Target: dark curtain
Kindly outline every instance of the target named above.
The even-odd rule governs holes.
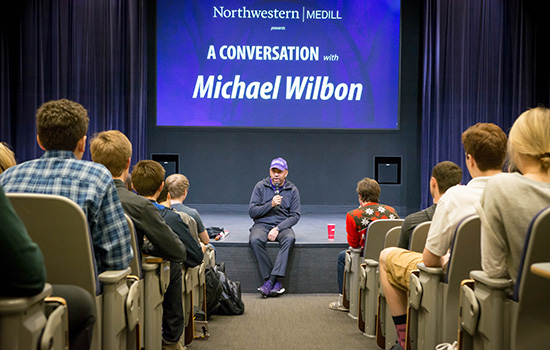
[[[464,174],[462,184],[467,183],[471,179],[466,167],[460,134],[470,126],[478,122],[490,122],[498,124],[507,134],[517,116],[527,109],[541,104],[549,106],[549,59],[547,39],[547,29],[539,3],[517,0],[425,0],[423,12],[421,94],[422,111],[421,150],[422,208],[428,206],[431,201],[428,182],[432,167],[440,161],[451,160],[462,167]]]
[[[35,112],[44,101],[65,98],[81,103],[87,110],[90,118],[88,140],[96,132],[115,128],[126,134],[133,145],[133,162],[146,156],[147,29],[146,0],[26,0],[10,4],[10,11],[5,4],[1,15],[0,52],[1,127],[0,140],[9,143],[13,148],[19,162],[40,157],[43,152],[36,143]],[[88,149],[84,157],[90,159]]]

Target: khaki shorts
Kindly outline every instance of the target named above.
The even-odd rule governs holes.
[[[423,253],[400,249],[394,249],[388,253],[386,257],[386,271],[388,280],[391,285],[407,293],[409,289],[410,275],[413,270],[417,270],[417,264],[423,262]]]

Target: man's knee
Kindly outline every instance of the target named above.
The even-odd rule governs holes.
[[[379,262],[380,266],[385,268],[387,261],[388,255],[393,251],[401,248],[393,247],[389,247],[382,250],[379,257]]]

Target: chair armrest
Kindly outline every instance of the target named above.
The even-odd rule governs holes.
[[[486,272],[478,270],[470,271],[470,277],[475,280],[476,283],[481,283],[491,288],[496,289],[504,289],[509,288],[513,286],[513,282],[511,279],[501,278],[493,278],[488,276]]]
[[[160,263],[165,259],[158,257],[146,255],[144,255],[143,258],[143,263],[149,263],[151,264]]]
[[[0,312],[4,313],[19,312],[23,311],[30,306],[38,302],[51,295],[52,289],[51,285],[46,283],[42,291],[35,295],[27,297],[0,297]]]
[[[371,267],[377,267],[379,264],[379,262],[373,259],[366,259],[365,258],[364,263],[367,265]]]
[[[445,271],[440,267],[426,267],[424,263],[419,263],[418,265],[417,263],[417,267],[420,271],[433,275],[444,275],[445,273]]]
[[[118,282],[126,277],[131,274],[131,270],[129,267],[123,270],[112,270],[106,271],[100,274],[99,277],[99,281],[104,284],[113,284]]]

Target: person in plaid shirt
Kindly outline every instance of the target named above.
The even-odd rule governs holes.
[[[365,178],[358,182],[357,187],[358,198],[360,206],[346,214],[346,228],[348,244],[353,248],[364,248],[366,229],[371,222],[380,219],[400,219],[394,208],[384,204],[378,203],[380,194],[380,187],[376,180]],[[350,311],[344,307],[342,302],[343,280],[346,250],[342,250],[338,255],[338,263],[337,268],[339,299],[329,304],[329,308],[333,310],[344,311]]]
[[[81,159],[85,150],[87,132],[89,120],[86,109],[78,103],[64,99],[44,103],[37,111],[37,140],[40,147],[46,151],[41,158],[33,160],[11,167],[0,175],[0,183],[6,192],[52,194],[64,196],[76,202],[83,210],[88,220],[98,275],[107,270],[119,270],[127,268],[133,256],[130,241],[130,233],[114,182],[109,171],[102,165]]]

